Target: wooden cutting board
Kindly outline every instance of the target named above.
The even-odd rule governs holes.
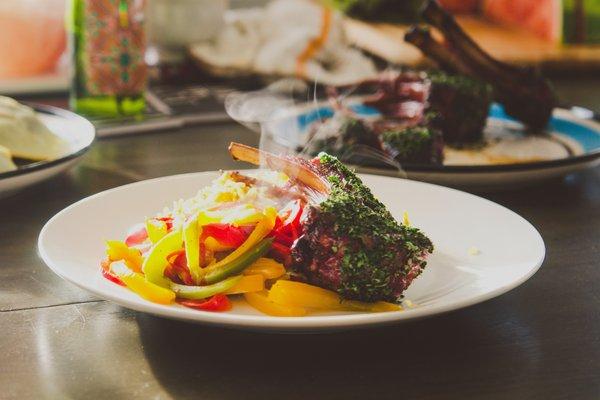
[[[548,43],[527,32],[494,24],[477,17],[469,16],[458,16],[457,19],[460,24],[482,48],[498,59],[513,63],[528,65],[538,65],[546,69],[561,70],[583,69],[600,71],[600,45],[563,45]],[[351,42],[358,47],[381,58],[390,62],[414,66],[427,64],[427,61],[416,47],[404,42],[403,37],[409,26],[403,25],[369,23],[351,19],[347,19],[345,25],[347,34]]]

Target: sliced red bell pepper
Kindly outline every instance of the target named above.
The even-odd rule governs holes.
[[[271,246],[270,254],[277,260],[281,262],[285,262],[287,258],[291,255],[291,249],[287,246],[280,244],[282,243],[273,242]]]
[[[167,229],[169,231],[171,231],[173,227],[173,217],[169,216],[165,217],[160,217],[155,219],[162,221],[166,223]]]
[[[167,258],[171,267],[170,273],[177,275],[182,282],[187,285],[193,285],[194,281],[189,270],[187,266],[187,261],[186,257],[185,250],[182,249],[168,255]]]
[[[128,235],[125,241],[125,244],[129,247],[143,243],[148,237],[148,234],[146,228],[142,225],[140,228],[134,231]]]
[[[230,301],[226,295],[221,294],[217,294],[206,300],[184,300],[178,299],[177,301],[178,303],[187,307],[205,311],[220,312],[227,311],[231,309],[232,305]]]
[[[104,278],[105,278],[112,282],[125,287],[125,283],[117,276],[110,269],[110,261],[108,260],[103,260],[101,263],[101,272]]]
[[[276,215],[275,223],[273,229],[273,231],[278,231],[283,225],[283,219],[278,215],[277,217]]]
[[[245,242],[248,237],[250,232],[246,227],[237,227],[230,224],[216,223],[212,223],[204,226],[203,225],[201,242],[208,237],[212,237],[217,240],[221,244],[233,247],[238,247]],[[251,231],[253,227],[250,230]]]
[[[280,218],[286,218],[283,220],[278,220],[271,234],[274,238],[275,244],[279,244],[289,248],[300,235],[301,231],[300,220],[303,210],[302,202],[299,200],[295,200],[288,203],[280,212]],[[281,247],[278,252],[276,248],[276,252],[282,253],[282,258],[289,253],[289,249],[285,252]]]

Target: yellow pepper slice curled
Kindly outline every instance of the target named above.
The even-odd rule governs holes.
[[[222,244],[221,243],[211,236],[209,236],[204,240],[204,244],[208,250],[212,251],[213,252],[220,252],[230,250],[234,247]]]
[[[242,277],[236,285],[224,292],[224,294],[239,294],[252,292],[256,292],[264,290],[264,283],[265,279],[263,275],[257,274],[252,275],[246,275]]]
[[[258,292],[245,293],[244,297],[249,304],[256,309],[268,315],[284,317],[293,317],[304,316],[307,312],[305,308],[292,306],[286,306],[275,303],[269,300],[267,291],[262,291]]]
[[[142,297],[150,301],[161,304],[169,304],[173,302],[175,298],[175,293],[171,290],[162,287],[147,281],[143,275],[130,270],[127,266],[122,263],[117,262],[113,262],[110,267],[111,271],[118,276],[127,287]]]
[[[284,266],[280,263],[272,259],[263,257],[260,258],[247,268],[243,272],[244,275],[251,275],[258,274],[262,275],[266,279],[275,279],[280,277],[285,274],[286,271]]]
[[[141,253],[138,249],[133,248],[129,248],[124,242],[112,240],[108,240],[110,241],[106,241],[106,252],[108,257],[110,261],[118,261],[123,260],[127,266],[127,267],[136,272],[141,272],[142,262],[143,261]]]
[[[351,300],[344,300],[335,292],[304,283],[299,282],[279,280],[270,288],[268,299],[277,304],[288,306],[302,307],[334,311],[358,311],[375,312],[396,311],[401,310],[401,307],[392,303],[382,302],[369,303]]]

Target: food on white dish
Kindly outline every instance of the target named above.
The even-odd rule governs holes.
[[[62,157],[69,152],[69,146],[67,142],[55,134],[42,122],[33,109],[20,103],[13,99],[8,97],[0,96],[0,145],[8,149],[13,157],[16,157],[35,161],[50,160]]]
[[[10,152],[6,147],[0,146],[0,173],[2,172],[11,171],[17,169],[17,168],[13,161],[12,162],[12,157]]]
[[[294,76],[331,85],[350,84],[376,76],[376,69],[373,62],[359,51],[350,47],[343,30],[342,15],[328,8],[307,0],[277,0],[270,3],[264,8],[232,10],[226,14],[224,27],[218,35],[211,40],[195,44],[190,47],[190,53],[204,68],[219,76],[233,76],[247,74],[255,74],[273,76]]]
[[[406,217],[403,223],[398,223],[358,177],[335,158],[324,153],[312,160],[278,156],[232,142],[230,149],[233,158],[270,168],[256,172],[226,172],[209,187],[202,189],[191,199],[177,201],[172,207],[132,229],[124,241],[107,241],[107,258],[101,264],[101,272],[107,279],[127,287],[148,300],[164,304],[176,301],[185,306],[208,311],[224,311],[230,308],[229,295],[243,295],[250,305],[267,314],[279,316],[301,316],[314,311],[399,311],[403,293],[425,267],[427,256],[434,250],[431,241],[418,229],[410,226]]]

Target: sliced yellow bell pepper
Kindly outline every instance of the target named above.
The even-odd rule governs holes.
[[[175,298],[175,293],[171,290],[162,287],[148,281],[145,278],[142,274],[134,272],[124,264],[119,262],[113,262],[110,267],[111,271],[118,276],[127,287],[142,297],[150,301],[161,304],[169,304],[173,302]]]
[[[251,205],[247,204],[240,207],[224,210],[224,216],[221,222],[231,224],[235,226],[248,225],[260,222],[263,218],[264,214]]]
[[[278,280],[271,288],[269,292],[269,300],[277,304],[288,306],[302,307],[333,311],[362,311],[373,312],[396,311],[401,310],[401,307],[392,303],[382,302],[369,303],[351,300],[344,300],[335,292],[304,283],[292,281]]]
[[[205,239],[204,244],[208,250],[212,251],[213,252],[220,252],[230,250],[234,248],[231,246],[221,244],[221,243],[211,236],[210,236]]]
[[[244,275],[251,275],[258,274],[262,275],[266,279],[275,279],[280,277],[285,274],[286,271],[284,266],[280,263],[272,259],[262,257],[264,258],[260,258],[247,268],[243,272]]]
[[[187,265],[193,280],[197,285],[200,281],[201,277],[200,264],[200,229],[197,222],[197,217],[194,217],[185,223],[183,230],[184,247],[186,255]]]
[[[110,261],[118,261],[123,260],[127,266],[131,269],[136,272],[141,272],[143,258],[141,254],[140,250],[133,248],[129,248],[124,242],[112,240],[108,240],[110,241],[106,241],[106,252],[108,257]]]
[[[181,230],[173,230],[156,243],[150,251],[142,264],[142,269],[148,281],[163,287],[169,287],[170,281],[164,277],[164,271],[168,264],[167,256],[172,253],[183,248],[183,239]]]
[[[409,216],[407,211],[404,211],[403,214],[403,220],[402,224],[406,226],[411,226],[410,219],[409,221]]]
[[[208,224],[213,223],[220,223],[223,217],[218,211],[210,211],[204,210],[199,213],[197,218],[198,224],[201,227]]]
[[[149,240],[154,244],[167,235],[168,231],[167,225],[165,221],[163,221],[153,218],[146,220],[146,228],[148,235]]]
[[[264,211],[263,219],[257,224],[252,232],[243,244],[221,260],[207,268],[207,271],[212,271],[230,263],[255,246],[270,233],[274,226],[277,212],[274,208],[270,207]]]
[[[268,315],[286,317],[304,316],[307,312],[305,308],[292,306],[286,306],[274,303],[268,299],[268,291],[261,291],[259,292],[244,293],[244,297],[249,304],[256,309]]]
[[[263,275],[257,274],[252,275],[247,275],[243,276],[237,284],[233,287],[224,292],[224,294],[239,294],[252,292],[256,292],[264,290],[264,283],[265,279]]]

